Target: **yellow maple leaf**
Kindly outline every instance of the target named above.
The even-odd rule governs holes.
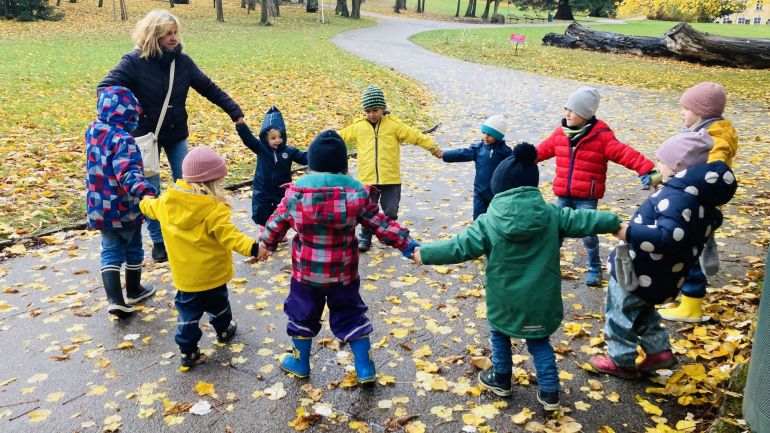
[[[466,413],[462,415],[462,421],[467,425],[474,426],[478,426],[484,423],[484,418],[472,413]]]
[[[417,349],[413,352],[413,357],[415,358],[419,358],[428,357],[432,355],[432,351],[430,347],[427,345],[423,345],[423,346]]]
[[[598,433],[615,433],[614,429],[611,428],[611,427],[604,425],[603,425],[599,427]]]
[[[102,431],[106,433],[110,433],[115,432],[119,430],[121,426],[122,417],[119,415],[110,415],[105,418],[103,422],[104,426]]]
[[[185,417],[181,416],[169,415],[164,417],[164,423],[168,426],[178,425],[183,423]]]
[[[156,411],[155,409],[151,408],[144,408],[146,409],[141,409],[138,414],[138,418],[143,419],[145,419],[151,417]]]
[[[516,414],[511,416],[511,419],[514,424],[521,425],[533,417],[534,414],[535,413],[525,406],[520,412]]]
[[[212,383],[208,383],[204,381],[200,381],[195,385],[194,389],[198,394],[199,396],[212,395],[212,397],[215,393],[214,386]]]
[[[383,375],[377,381],[378,384],[383,386],[393,384],[395,384],[396,380],[395,376]]]
[[[58,402],[65,394],[66,393],[60,391],[58,392],[51,393],[44,399],[48,402],[53,403]]]
[[[642,407],[645,412],[652,415],[661,416],[663,412],[659,407],[653,404],[647,400],[636,394],[636,399],[638,404]]]
[[[103,385],[93,385],[95,386],[91,386],[91,388],[87,395],[102,395],[108,391],[107,387]]]
[[[425,433],[426,429],[426,425],[420,421],[414,421],[407,424],[404,428],[404,430],[408,433]]]
[[[28,415],[29,422],[40,422],[45,420],[51,415],[52,411],[48,409],[39,409],[31,411]]]
[[[575,408],[582,411],[587,411],[591,406],[591,405],[582,401],[576,401],[574,404]]]
[[[684,419],[686,420],[681,420],[676,423],[676,429],[678,432],[682,432],[684,433],[693,431],[696,427],[696,422],[693,420],[688,420]]]
[[[444,275],[448,274],[451,270],[449,267],[445,266],[434,266],[433,269],[438,273]]]
[[[117,345],[117,349],[124,350],[124,349],[128,349],[134,347],[133,342],[129,341],[125,341]]]

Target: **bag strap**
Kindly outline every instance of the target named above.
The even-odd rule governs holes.
[[[169,87],[165,98],[160,116],[156,126],[155,132],[155,136],[157,140],[157,138],[166,114],[173,86],[174,77],[175,69],[175,58],[170,65],[169,83]]]

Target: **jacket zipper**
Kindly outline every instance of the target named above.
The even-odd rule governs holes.
[[[590,136],[586,136],[581,138],[575,146],[573,152],[573,147],[569,141],[569,136],[568,141],[570,157],[570,162],[568,175],[567,190],[567,196],[570,197],[572,196],[571,191],[571,185],[572,177],[574,169],[574,163],[576,156],[578,148],[583,141]],[[595,133],[598,135],[598,133],[609,130],[607,128],[603,128],[595,131],[593,130],[588,134],[591,135]],[[592,188],[594,182],[592,179]]]
[[[372,125],[374,131],[375,147],[375,165],[376,183],[378,186],[380,182],[379,179],[379,168],[378,145],[378,136],[379,128],[381,121],[380,119],[376,125]]]

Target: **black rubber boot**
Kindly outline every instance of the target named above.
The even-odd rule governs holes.
[[[366,252],[370,250],[372,243],[372,233],[366,231],[362,229],[358,241],[358,248],[360,252]]]
[[[124,299],[121,285],[120,272],[119,268],[115,266],[108,266],[110,267],[103,268],[101,272],[103,283],[109,304],[108,308],[108,312],[120,318],[125,318],[131,315],[134,311],[133,307],[127,305]]]
[[[125,273],[126,287],[126,304],[133,305],[149,297],[155,293],[156,289],[152,283],[145,286],[141,285],[141,264],[137,265],[126,265]]]
[[[168,262],[168,256],[163,242],[159,242],[153,244],[151,255],[154,261],[158,263]]]

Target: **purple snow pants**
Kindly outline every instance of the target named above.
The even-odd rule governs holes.
[[[372,326],[365,314],[368,308],[361,297],[359,291],[360,283],[358,279],[346,286],[340,284],[325,288],[320,288],[301,283],[292,278],[290,286],[290,292],[284,303],[284,311],[288,317],[287,332],[289,336],[310,337],[316,336],[322,327],[320,322],[324,306],[328,304],[330,315],[329,321],[332,332],[338,338],[344,341],[351,341],[372,333]]]

